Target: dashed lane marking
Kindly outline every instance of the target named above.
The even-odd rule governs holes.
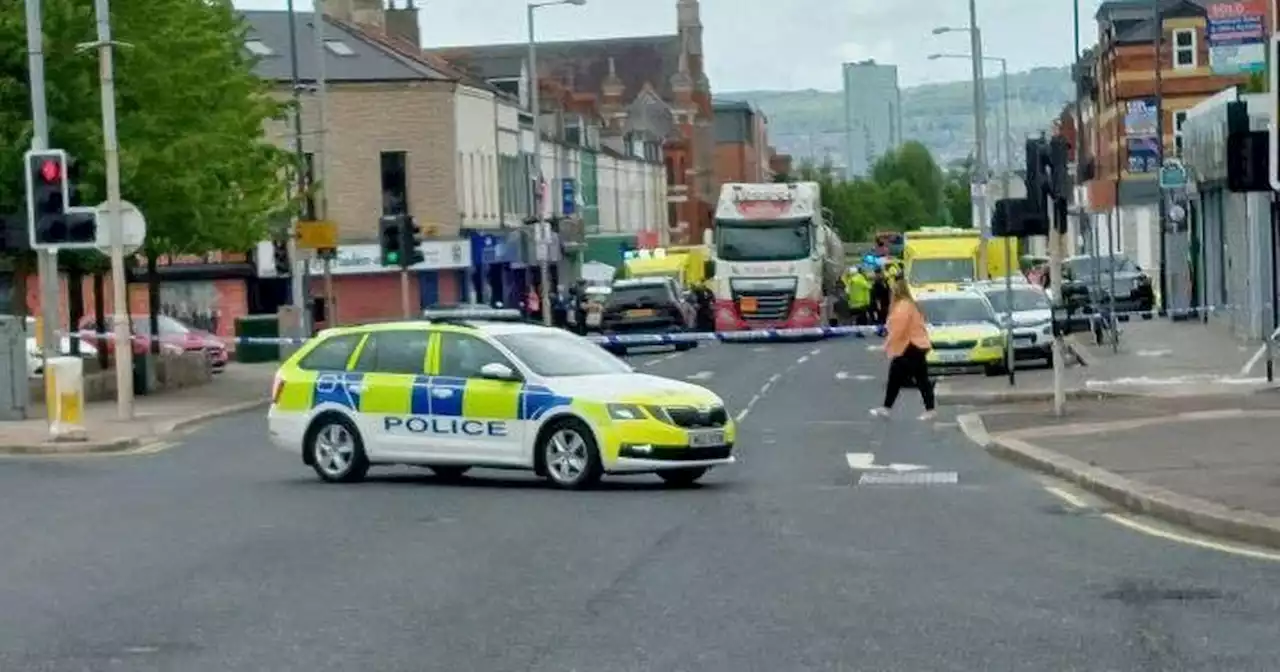
[[[809,352],[809,356],[816,356],[821,353],[821,348],[816,348]]]
[[[757,346],[759,347],[752,348],[752,352],[760,353],[767,352],[771,350],[771,346]]]
[[[804,355],[806,356],[802,356],[796,360],[797,365],[798,364],[803,364],[809,360],[810,356],[808,355]]]
[[[1099,517],[1138,533],[1182,544],[1248,558],[1280,562],[1280,552],[1271,551],[1217,541],[1167,529],[1142,521],[1130,515],[1117,513],[1101,512]],[[1085,499],[1063,488],[1051,485],[1043,485],[1045,491],[1078,510],[1095,509]]]
[[[700,371],[686,376],[686,380],[697,381],[707,380],[713,377],[714,372],[710,371]]]

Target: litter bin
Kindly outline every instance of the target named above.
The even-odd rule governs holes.
[[[147,395],[153,389],[155,378],[155,363],[154,356],[149,353],[144,355],[135,353],[133,359],[133,386],[135,395]]]
[[[259,338],[268,339],[275,339],[280,336],[278,317],[273,315],[254,315],[238,318],[235,323],[235,333],[237,340],[235,351],[236,361],[242,363],[259,363],[279,360],[279,346],[273,342],[261,343],[247,342],[243,339]]]

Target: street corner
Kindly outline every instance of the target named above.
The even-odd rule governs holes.
[[[66,456],[124,453],[144,445],[147,441],[146,437],[132,436],[102,441],[63,441],[23,442],[0,442],[0,456],[17,457]]]
[[[989,453],[1012,463],[1062,479],[1136,514],[1153,518],[1213,537],[1271,548],[1280,548],[1280,518],[1253,511],[1243,510],[1138,481],[1022,439],[1006,436],[990,436],[986,447]]]
[[[1052,402],[1054,398],[1054,390],[1040,388],[1022,389],[1014,388],[1002,390],[980,389],[970,389],[954,387],[952,383],[941,383],[936,392],[938,404],[958,406],[1000,406],[1039,402]],[[1071,388],[1064,391],[1065,398],[1071,400],[1099,400],[1130,396],[1124,392],[1084,388]]]
[[[157,434],[162,436],[194,428],[205,423],[218,419],[243,413],[264,409],[271,404],[271,400],[265,397],[241,402],[232,403],[189,415],[161,424]]]

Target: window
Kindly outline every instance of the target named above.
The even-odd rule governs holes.
[[[998,314],[1008,312],[1011,304],[1013,312],[1024,312],[1051,309],[1047,295],[1043,292],[1035,289],[1025,289],[1015,288],[1009,294],[1010,302],[1006,302],[1006,293],[1004,289],[989,290],[984,293]]]
[[[301,369],[314,371],[346,371],[348,362],[363,334],[348,334],[332,337],[316,345],[298,364]]]
[[[995,316],[987,302],[981,299],[955,298],[924,299],[918,302],[926,321],[933,325],[966,324],[995,321]]]
[[[447,377],[474,378],[480,377],[480,370],[487,364],[496,363],[508,366],[515,370],[506,357],[492,345],[475,337],[456,333],[446,332],[440,334],[440,358],[438,375]]]
[[[1173,113],[1174,133],[1175,148],[1177,156],[1182,156],[1184,144],[1184,139],[1182,131],[1183,125],[1186,122],[1188,114],[1184,109],[1183,111],[1177,111]]]
[[[1173,68],[1178,69],[1188,69],[1197,67],[1198,61],[1196,33],[1195,29],[1183,29],[1173,31]]]
[[[385,151],[380,154],[381,177],[381,186],[383,197],[383,215],[399,215],[408,214],[407,189],[407,153],[402,151]]]
[[[303,155],[303,165],[306,194],[305,207],[303,218],[307,220],[313,220],[317,219],[317,215],[315,195],[312,189],[315,178],[315,158],[313,153],[308,152]]]
[[[513,353],[530,369],[539,375],[548,377],[616,374],[632,372],[631,367],[593,343],[564,332],[544,332],[538,333],[510,334],[496,337],[497,341]]]
[[[355,370],[363,372],[414,375],[424,374],[426,357],[430,333],[425,330],[371,332],[355,365]]]
[[[338,56],[347,57],[356,56],[355,52],[347,45],[343,42],[338,40],[326,40],[325,45],[326,49],[333,54]]]
[[[264,41],[254,39],[246,41],[245,46],[248,51],[254,55],[262,57],[274,56],[276,52],[263,42]]]

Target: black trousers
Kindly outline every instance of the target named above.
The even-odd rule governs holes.
[[[928,373],[927,352],[913,345],[909,345],[903,354],[892,359],[890,363],[884,402],[884,408],[892,408],[903,386],[912,382],[920,392],[926,411],[932,411],[935,407],[934,389]]]

